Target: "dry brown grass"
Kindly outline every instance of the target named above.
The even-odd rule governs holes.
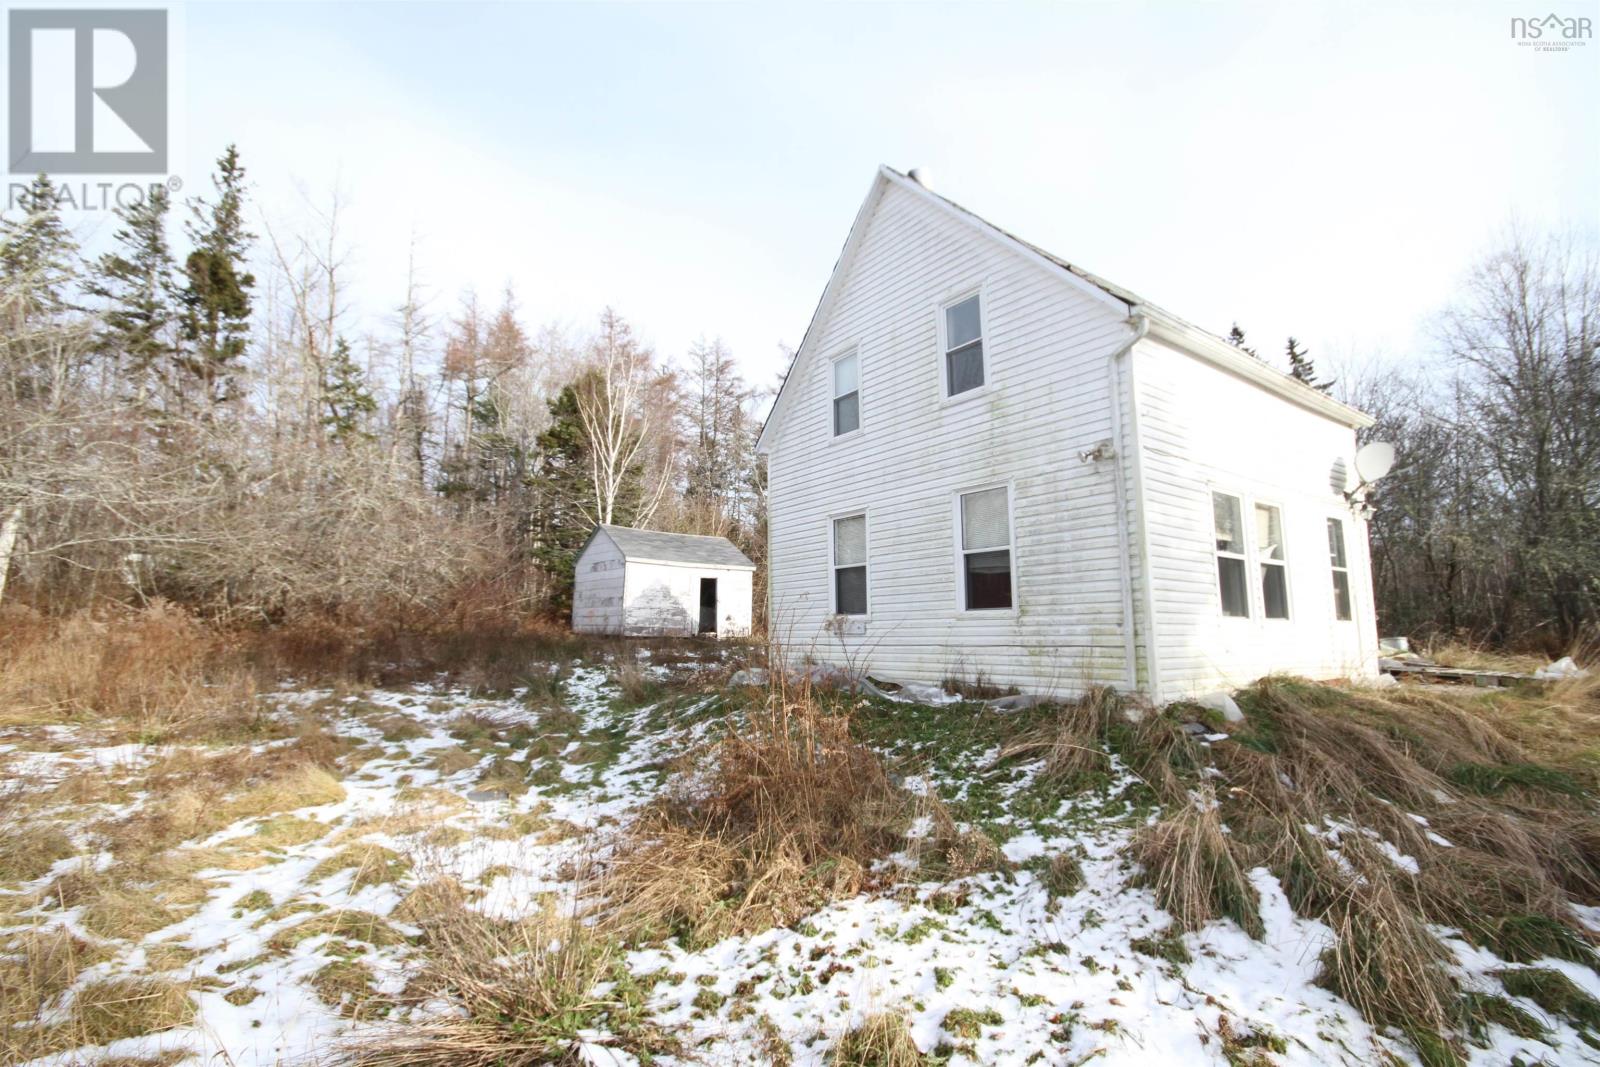
[[[0,825],[6,829],[0,835],[0,887],[37,879],[47,874],[55,863],[74,854],[73,842],[56,823],[22,818],[22,804],[10,805],[0,798]]]
[[[374,977],[370,968],[360,962],[348,960],[336,960],[325,965],[313,974],[309,983],[321,1001],[343,1016],[359,1020],[373,1018],[381,1014],[385,1006],[378,1001],[374,988]]]
[[[878,755],[852,738],[848,716],[829,713],[803,693],[774,694],[770,704],[752,711],[745,723],[732,723],[699,772],[684,776],[634,825],[606,869],[601,887],[608,919],[628,936],[644,940],[680,935],[692,944],[791,923],[830,901],[862,889],[870,862],[902,847],[917,801],[891,782]]]
[[[1544,655],[1519,653],[1495,649],[1487,645],[1459,639],[1436,637],[1414,649],[1439,665],[1474,670],[1500,671],[1511,673],[1532,673],[1550,661]]]
[[[124,978],[95,981],[80,988],[74,993],[71,1010],[73,1037],[82,1039],[78,1044],[101,1045],[124,1038],[141,1036],[186,1025],[195,1017],[195,1006],[184,984],[163,979],[151,978]]]
[[[106,953],[60,929],[32,929],[0,938],[0,1063],[19,1063],[46,1053],[55,1047],[57,1036],[46,1028],[34,1025],[41,1015],[55,1003],[85,968],[103,959]]]
[[[320,912],[301,922],[284,928],[273,934],[267,941],[268,947],[276,952],[287,952],[305,940],[321,936],[337,937],[382,947],[404,943],[405,937],[382,918],[369,912],[351,909]]]
[[[208,897],[210,887],[189,875],[185,868],[155,858],[141,862],[116,864],[102,870],[81,868],[56,878],[46,893],[48,901],[62,909],[81,907],[80,920],[86,929],[104,939],[134,941],[183,919]]]
[[[255,677],[230,657],[227,641],[183,610],[158,602],[142,610],[52,618],[12,606],[0,614],[0,725],[21,723],[111,720],[127,735],[148,739],[248,735],[258,724]]]
[[[1132,855],[1146,869],[1145,879],[1154,891],[1158,904],[1172,915],[1182,930],[1195,930],[1215,919],[1230,918],[1254,938],[1263,934],[1258,900],[1229,844],[1214,795],[1208,787],[1197,799],[1139,833],[1133,842]]]
[[[358,843],[346,847],[319,862],[308,877],[313,881],[329,877],[343,870],[354,870],[354,874],[350,888],[352,892],[365,887],[399,881],[410,869],[410,864],[394,851],[374,843]]]
[[[105,845],[119,856],[141,856],[160,852],[188,840],[206,836],[242,820],[269,816],[340,801],[345,795],[343,786],[326,767],[311,761],[297,744],[255,753],[242,747],[214,757],[182,751],[150,768],[143,784],[153,795],[138,812],[126,818],[98,823],[95,828]]]
[[[843,1034],[830,1052],[827,1061],[830,1067],[922,1067],[928,1061],[918,1048],[911,1034],[908,1020],[903,1013],[881,1012],[869,1016]]]
[[[599,1030],[609,1034],[608,1043],[629,1052],[664,1051],[672,1046],[656,1029],[641,1020],[638,1000],[626,998],[615,982],[626,975],[617,946],[583,922],[541,914],[520,922],[497,920],[467,909],[445,888],[435,898],[429,916],[418,920],[424,931],[425,963],[394,1006],[413,1008],[445,998],[453,1011],[408,1017],[404,1023],[366,1031],[341,1048],[336,1062],[367,1067],[527,1067],[584,1062],[577,1046],[580,1032]]]
[[[1091,775],[1105,773],[1110,767],[1110,756],[1105,745],[1105,735],[1109,717],[1119,710],[1114,694],[1109,690],[1092,690],[1087,699],[1059,706],[1049,718],[1002,746],[997,758],[1001,761],[1020,758],[1043,759],[1042,777],[1047,782],[1069,788]]]
[[[1370,1022],[1380,1026],[1392,1025],[1412,1033],[1413,1040],[1427,1040],[1423,1035],[1448,1033],[1453,1025],[1460,990],[1448,971],[1449,953],[1429,931],[1406,893],[1405,880],[1389,860],[1364,838],[1355,837],[1342,842],[1340,852],[1346,866],[1346,876],[1324,874],[1323,886],[1342,897],[1322,913],[1333,928],[1334,938],[1321,955],[1317,981],[1350,1002]]]
[[[1451,956],[1427,926],[1441,923],[1510,960],[1527,961],[1553,956],[1600,967],[1591,936],[1574,918],[1569,901],[1593,902],[1600,883],[1600,827],[1583,772],[1585,754],[1597,739],[1593,686],[1556,687],[1550,692],[1461,694],[1424,686],[1376,693],[1322,687],[1287,679],[1269,679],[1237,694],[1247,721],[1227,728],[1233,740],[1205,748],[1160,744],[1173,727],[1112,727],[1107,738],[1167,807],[1167,817],[1137,835],[1132,851],[1161,902],[1185,927],[1227,914],[1250,930],[1255,898],[1240,872],[1265,865],[1280,879],[1295,910],[1331,925],[1336,939],[1322,955],[1319,979],[1377,1024],[1397,1026],[1427,1055],[1448,1055],[1464,1002],[1447,966]],[[1367,832],[1416,860],[1417,874],[1398,865]],[[1537,738],[1538,752],[1524,746],[1524,738]],[[1436,844],[1430,830],[1451,843]]]

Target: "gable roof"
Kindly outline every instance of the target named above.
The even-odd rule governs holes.
[[[598,534],[604,531],[622,553],[626,561],[664,563],[754,569],[755,565],[727,537],[669,533],[605,524],[599,524],[584,545],[585,550]]]
[[[770,446],[770,435],[787,410],[786,398],[796,368],[807,351],[816,329],[830,311],[847,270],[863,238],[866,222],[885,190],[892,186],[904,189],[1057,275],[1076,288],[1126,317],[1143,316],[1149,323],[1151,335],[1207,362],[1243,377],[1290,401],[1353,428],[1368,426],[1375,421],[1368,415],[1325,394],[1132,292],[1014,235],[902,173],[884,165],[879,167],[825,288],[757,440],[757,450],[763,452]]]

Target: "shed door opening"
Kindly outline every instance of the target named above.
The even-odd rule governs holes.
[[[700,607],[698,633],[704,634],[717,632],[717,578],[702,578],[700,582]]]

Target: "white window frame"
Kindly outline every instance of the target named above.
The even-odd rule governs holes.
[[[1252,576],[1251,537],[1250,524],[1254,517],[1252,501],[1243,493],[1219,486],[1209,486],[1206,500],[1207,542],[1212,550],[1211,584],[1218,617],[1228,622],[1244,622],[1256,618]],[[1215,496],[1230,497],[1239,503],[1239,511],[1241,551],[1237,553],[1225,551],[1216,547]],[[1225,611],[1222,593],[1220,559],[1237,559],[1242,563],[1245,579],[1245,615],[1231,615]]]
[[[986,283],[965,288],[938,303],[936,313],[936,323],[941,405],[957,404],[987,393],[991,387],[993,366],[989,341],[988,315],[989,295]],[[950,394],[947,310],[973,297],[979,300],[979,335],[983,372],[983,384],[955,395]]]
[[[973,617],[993,617],[1016,616],[1020,609],[1019,570],[1016,542],[1015,503],[1016,495],[1013,481],[1001,481],[961,487],[952,493],[953,541],[955,556],[954,587],[958,615]],[[966,601],[966,572],[965,563],[968,552],[964,545],[963,530],[962,497],[969,495],[1001,488],[1006,491],[1008,531],[1007,549],[1010,561],[1011,606],[1006,608],[968,608]],[[996,548],[970,550],[974,552],[998,551]]]
[[[1331,614],[1335,623],[1354,623],[1356,616],[1356,596],[1355,585],[1351,578],[1349,526],[1342,515],[1327,515],[1328,523],[1338,523],[1341,531],[1341,540],[1344,553],[1344,563],[1342,567],[1334,564],[1331,549],[1329,554],[1330,576],[1330,593],[1333,597]],[[1345,576],[1346,593],[1349,606],[1349,618],[1341,618],[1338,613],[1338,601],[1332,585],[1333,577],[1342,572]]]
[[[1252,591],[1259,599],[1259,618],[1266,623],[1284,623],[1293,621],[1295,613],[1289,567],[1288,525],[1285,506],[1271,499],[1253,498],[1249,501],[1251,522],[1248,530],[1250,541],[1246,546],[1251,549],[1256,568],[1253,578]],[[1283,539],[1283,559],[1279,561],[1267,561],[1261,557],[1261,546],[1257,543],[1255,517],[1256,509],[1261,507],[1275,509],[1278,514],[1279,524]],[[1286,615],[1280,618],[1267,616],[1265,584],[1261,568],[1268,565],[1281,567],[1283,571]]]
[[[829,441],[848,440],[860,435],[864,428],[862,363],[859,346],[851,346],[838,352],[828,360],[826,391],[829,397],[827,416],[827,431]],[[857,399],[857,425],[855,429],[842,433],[837,433],[835,410],[836,403],[842,394],[836,394],[836,370],[838,363],[847,358],[855,358],[857,381],[855,392]]]
[[[868,510],[864,508],[853,508],[830,514],[826,521],[826,532],[829,562],[828,575],[828,600],[831,615],[854,619],[870,619],[873,601],[871,589],[871,544],[873,523]],[[864,548],[865,556],[862,564],[864,575],[863,579],[866,598],[866,612],[858,614],[847,614],[840,612],[837,597],[837,570],[841,566],[835,562],[836,544],[835,524],[837,520],[861,517],[864,524]]]

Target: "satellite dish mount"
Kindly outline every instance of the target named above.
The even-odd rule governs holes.
[[[1376,511],[1369,499],[1369,490],[1372,484],[1390,473],[1397,457],[1393,445],[1387,442],[1373,441],[1358,450],[1354,458],[1354,470],[1358,481],[1355,487],[1346,491],[1344,495],[1352,509],[1358,509],[1363,519],[1370,519]]]

